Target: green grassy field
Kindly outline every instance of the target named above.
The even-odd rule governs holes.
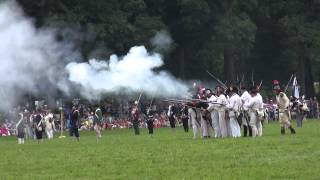
[[[307,121],[302,129],[297,129],[297,135],[292,135],[288,133],[284,136],[280,136],[280,129],[277,123],[266,125],[264,129],[264,137],[254,138],[193,140],[191,131],[187,134],[180,128],[174,133],[168,128],[156,129],[154,137],[149,137],[144,129],[141,136],[134,136],[132,130],[121,130],[105,131],[102,141],[97,142],[93,132],[82,133],[80,142],[72,141],[68,138],[64,139],[55,139],[51,141],[46,141],[42,144],[37,144],[34,140],[26,141],[26,145],[17,145],[15,137],[0,137],[0,151],[1,155],[0,166],[0,179],[130,179],[247,179],[320,179],[320,121]]]

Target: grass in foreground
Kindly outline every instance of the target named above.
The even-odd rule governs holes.
[[[122,130],[104,131],[103,139],[97,142],[93,132],[82,133],[80,142],[72,141],[68,138],[64,139],[55,139],[51,141],[46,141],[42,144],[38,144],[33,140],[26,141],[26,145],[17,145],[15,137],[0,137],[0,151],[1,155],[0,166],[0,179],[247,179],[320,179],[320,148],[319,137],[320,121],[307,121],[302,129],[296,129],[298,134],[292,135],[288,133],[284,136],[280,136],[280,129],[277,123],[266,125],[264,129],[264,136],[259,138],[252,138],[196,140],[192,140],[192,132],[184,133],[181,127],[174,133],[168,128],[156,129],[154,137],[150,137],[144,129],[141,136],[134,136],[132,130]]]

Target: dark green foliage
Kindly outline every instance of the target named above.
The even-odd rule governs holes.
[[[71,38],[76,40],[76,44],[81,51],[84,58],[94,57],[107,58],[111,53],[124,54],[134,45],[144,45],[151,50],[150,40],[159,30],[167,30],[171,35],[174,42],[169,53],[165,55],[165,68],[180,78],[189,79],[198,79],[207,80],[211,78],[204,72],[209,69],[217,76],[234,83],[243,75],[249,80],[253,71],[255,81],[264,80],[264,86],[271,87],[271,79],[279,79],[284,85],[293,72],[297,75],[303,91],[309,96],[314,96],[313,81],[319,81],[320,73],[319,55],[320,51],[320,2],[316,0],[222,0],[98,0],[91,1],[84,0],[18,0],[28,16],[34,17],[37,26],[53,26],[61,29],[70,28],[82,35],[75,37],[61,33],[61,39]]]

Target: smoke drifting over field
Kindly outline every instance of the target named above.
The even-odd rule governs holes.
[[[155,96],[176,96],[187,92],[187,87],[180,81],[176,79],[165,71],[157,71],[153,70],[162,66],[163,62],[160,54],[152,53],[148,53],[144,46],[133,47],[126,56],[120,57],[113,55],[106,61],[92,59],[87,63],[81,63],[71,62],[73,58],[74,53],[71,46],[72,42],[68,43],[56,41],[54,31],[49,29],[38,29],[34,27],[32,20],[25,17],[20,7],[13,1],[7,1],[0,4],[0,60],[1,64],[0,69],[0,109],[5,109],[14,105],[20,97],[20,95],[28,93],[35,95],[50,95],[51,91],[59,90],[67,95],[75,91],[70,91],[70,85],[76,84],[81,88],[76,89],[85,97],[91,99],[98,99],[102,93],[115,93],[122,91],[129,93],[134,92],[144,92],[147,94]],[[160,32],[152,41],[156,47],[164,47],[169,46],[171,40],[166,33]]]
[[[0,60],[1,64],[0,69],[0,97],[1,101],[0,106],[1,109],[8,108],[14,104],[20,97],[19,95],[26,93],[31,93],[36,95],[46,91],[49,92],[50,88],[56,86],[60,87],[66,91],[67,89],[63,79],[65,77],[58,76],[66,63],[62,62],[66,54],[70,54],[69,48],[65,44],[57,43],[55,40],[54,34],[48,29],[36,29],[30,19],[25,18],[22,11],[14,1],[7,1],[0,4],[0,37],[1,41],[0,46]]]
[[[71,63],[67,65],[67,69],[70,75],[69,78],[71,81],[82,85],[84,95],[89,98],[93,96],[98,97],[96,93],[107,92],[116,92],[124,90],[128,92],[144,92],[149,95],[154,96],[178,96],[187,92],[187,86],[173,77],[165,71],[155,72],[154,69],[162,66],[163,62],[159,54],[151,54],[142,46],[138,46],[130,49],[129,53],[125,56],[121,58],[113,54],[108,61],[98,61],[95,59],[90,60],[89,63]]]

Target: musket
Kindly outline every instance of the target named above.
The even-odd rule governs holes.
[[[210,101],[198,99],[184,99],[186,100],[180,99],[165,99],[167,100],[162,100],[166,102],[177,103],[183,104],[186,103],[194,103],[195,101],[197,102],[201,102],[214,104],[221,105],[226,105],[224,104],[213,101]]]
[[[211,101],[199,99],[187,99],[189,100],[202,102],[207,103],[216,104],[220,105],[224,105],[224,104],[216,102],[217,101]]]
[[[227,88],[227,87],[222,81],[217,78],[211,73],[207,70],[206,71],[207,73],[219,83],[225,88]]]
[[[137,103],[138,105],[142,96],[143,92],[141,92],[137,101]]]
[[[258,88],[259,90],[261,86],[262,86],[263,82],[263,81],[264,80],[261,80],[259,85]]]
[[[254,72],[252,70],[251,75],[251,80],[253,87],[255,85],[254,80]]]
[[[285,94],[287,90],[292,79],[294,75],[295,74],[292,74],[288,82],[287,83],[287,84],[284,90],[284,92]]]

